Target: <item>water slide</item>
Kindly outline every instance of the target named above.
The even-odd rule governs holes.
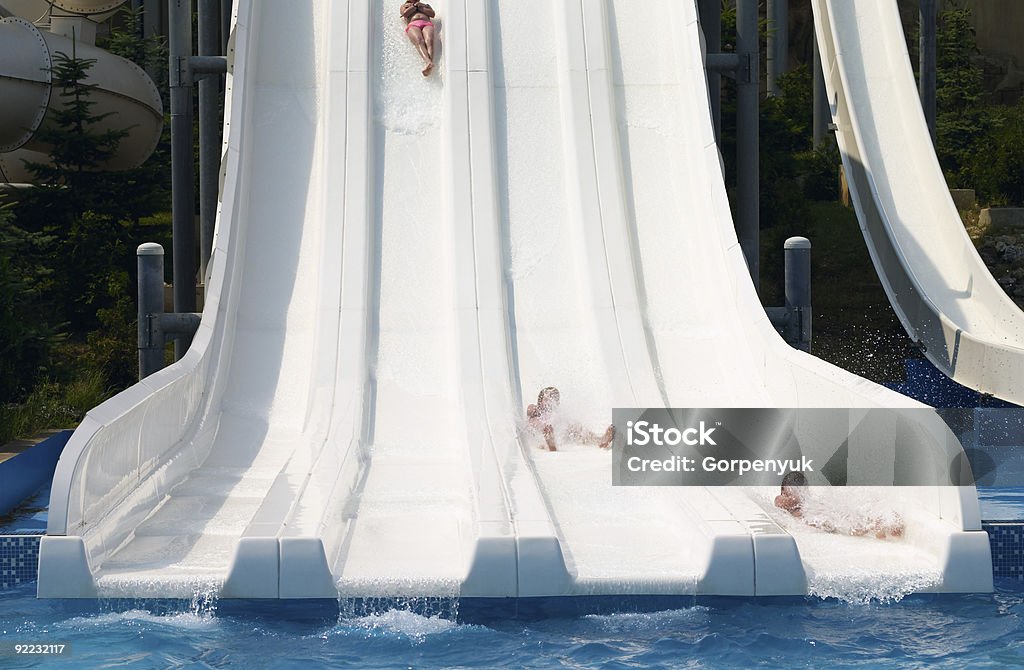
[[[1024,404],[1024,315],[992,277],[968,236],[948,190],[924,118],[896,4],[885,0],[813,0],[816,30],[838,143],[860,224],[878,275],[903,326],[937,368],[964,386],[1019,404]]]
[[[570,443],[554,453],[543,450],[520,418],[543,386],[558,385],[567,412],[600,431],[616,407],[916,407],[906,398],[788,347],[773,330],[755,294],[735,235],[710,118],[695,2],[438,0],[439,71],[422,79],[393,3],[338,0],[238,0],[232,33],[220,211],[203,320],[186,357],[91,411],[64,451],[53,483],[48,532],[40,547],[40,597],[191,597],[199,593],[252,598],[383,597],[510,597],[645,594],[767,595],[990,590],[990,558],[974,488],[921,486],[882,490],[883,504],[906,515],[909,530],[901,542],[836,536],[810,528],[771,506],[773,492],[719,487],[611,487],[612,453]],[[835,425],[841,442],[855,426]]]

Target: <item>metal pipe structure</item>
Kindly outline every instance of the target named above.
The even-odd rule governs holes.
[[[699,8],[701,25],[704,33],[707,53],[709,59],[721,51],[721,0],[700,0]],[[709,97],[716,142],[721,143],[721,73],[709,67],[707,75],[708,81]]]
[[[811,243],[806,237],[792,237],[787,239],[784,246],[785,280],[785,294],[786,308],[791,314],[793,344],[796,348],[810,353],[812,336],[811,279]]]
[[[919,87],[921,102],[928,128],[934,145],[936,141],[936,112],[937,62],[937,0],[920,0]]]
[[[137,248],[138,278],[138,350],[139,380],[143,379],[163,368],[164,364],[163,342],[157,343],[153,335],[153,317],[164,312],[164,250],[161,245],[154,243],[144,243]]]
[[[233,11],[233,0],[220,0],[220,4],[221,20],[220,25],[222,54],[227,55],[228,51],[228,44],[230,36],[232,11]]]
[[[173,277],[174,311],[179,312],[194,312],[196,303],[195,232],[195,192],[193,154],[193,105],[192,82],[189,59],[192,54],[192,0],[168,0],[168,29],[170,102],[171,112]],[[183,338],[175,341],[175,359],[181,359],[191,343],[191,338]]]
[[[772,324],[790,345],[810,354],[812,341],[811,276],[811,242],[805,237],[793,237],[786,240],[784,247],[785,271],[785,305],[781,307],[767,307],[766,312]]]
[[[767,0],[767,12],[768,24],[766,56],[767,64],[767,95],[774,96],[779,94],[778,78],[788,70],[789,37],[788,33],[789,11],[789,0]]]
[[[199,80],[200,208],[200,280],[205,286],[208,262],[212,251],[219,185],[220,153],[218,100],[220,93],[219,78],[207,76]],[[221,53],[219,0],[198,0],[198,40],[199,58],[217,56]],[[197,65],[194,60],[190,65],[190,69]]]
[[[143,33],[146,38],[163,35],[163,28],[161,18],[160,0],[143,0]]]
[[[164,367],[164,349],[168,340],[192,339],[200,324],[201,315],[197,313],[164,313],[164,248],[157,243],[144,243],[138,247],[138,328],[139,380],[146,378]]]
[[[759,62],[759,33],[758,0],[737,0],[737,32],[736,51],[742,61],[737,72],[737,201],[736,222],[739,241],[744,253],[755,289],[759,289]]]
[[[812,125],[813,147],[816,148],[824,142],[831,117],[827,92],[825,86],[824,74],[817,40],[812,40],[813,60],[812,64],[813,76],[813,116]]]

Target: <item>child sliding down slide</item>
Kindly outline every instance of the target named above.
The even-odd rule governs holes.
[[[409,39],[416,48],[425,63],[422,73],[424,77],[429,76],[434,68],[434,42],[435,26],[431,19],[436,17],[435,11],[429,4],[416,2],[405,2],[401,5],[400,14],[407,24],[405,31]]]
[[[808,525],[826,532],[856,536],[873,536],[878,539],[899,538],[903,536],[905,531],[905,524],[901,516],[894,512],[886,516],[874,515],[852,515],[839,512],[828,514],[826,509],[816,510],[809,510],[809,502],[806,477],[800,472],[793,471],[786,474],[782,482],[780,494],[774,500],[775,506],[788,512]]]
[[[598,446],[603,449],[609,448],[615,434],[614,426],[609,425],[602,435],[596,434],[578,423],[566,421],[559,411],[560,393],[556,387],[546,387],[540,391],[536,405],[532,404],[528,406],[527,417],[530,427],[543,436],[544,444],[549,451],[556,451],[560,441],[564,443],[578,443]]]

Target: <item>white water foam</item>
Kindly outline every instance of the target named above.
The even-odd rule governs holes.
[[[119,611],[109,612],[93,616],[80,616],[57,622],[55,626],[59,629],[65,628],[75,631],[86,631],[94,629],[104,633],[114,626],[137,627],[152,624],[188,631],[205,631],[218,629],[221,625],[213,611],[193,612],[194,611],[180,612],[155,613],[146,609],[141,609],[142,603],[140,607]],[[113,606],[110,602],[106,602],[101,606],[106,607]]]

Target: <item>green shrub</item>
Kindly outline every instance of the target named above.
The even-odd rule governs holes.
[[[0,444],[19,438],[27,438],[47,429],[74,428],[88,411],[108,398],[109,394],[102,373],[92,372],[66,384],[50,381],[40,383],[22,403],[11,403],[0,406]]]

